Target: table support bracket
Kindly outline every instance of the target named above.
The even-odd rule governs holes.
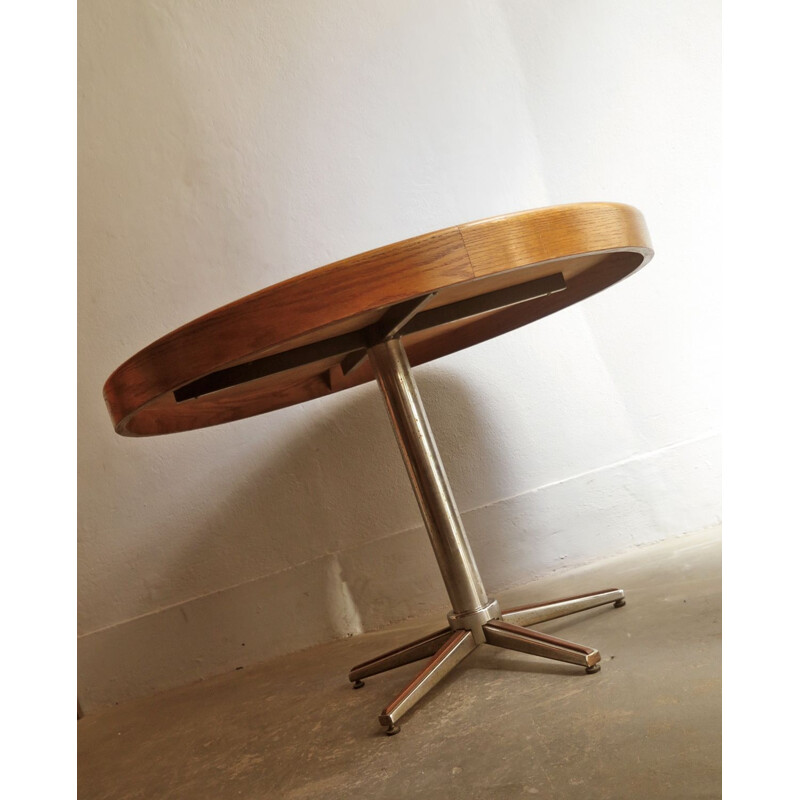
[[[558,273],[422,311],[437,292],[422,295],[390,306],[377,322],[360,329],[306,345],[217,370],[175,389],[173,393],[176,402],[180,403],[244,383],[314,363],[335,358],[340,359],[340,364],[328,370],[325,379],[332,390],[339,385],[339,368],[342,379],[362,362],[371,346],[394,337],[437,327],[539,298],[566,289],[564,275]]]

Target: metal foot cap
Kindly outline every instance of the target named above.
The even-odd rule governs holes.
[[[594,674],[600,671],[601,667],[600,664],[596,664],[585,668],[585,672],[588,674]]]

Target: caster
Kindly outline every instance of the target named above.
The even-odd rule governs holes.
[[[626,601],[625,598],[617,599],[614,603],[614,608],[618,608],[622,607],[626,605]]]
[[[600,671],[601,667],[600,664],[596,664],[592,666],[586,667],[585,672],[588,674],[594,674]]]
[[[359,679],[353,682],[352,687],[353,689],[357,689],[361,688],[365,685],[364,681]]]

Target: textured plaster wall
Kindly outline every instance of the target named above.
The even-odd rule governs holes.
[[[657,256],[644,271],[602,295],[518,332],[420,368],[417,376],[487,587],[493,592],[554,569],[718,521],[715,255],[719,13],[715,3],[567,2],[222,2],[218,0],[80,0],[79,5],[79,508],[79,674],[85,710],[367,628],[447,604],[376,386],[369,387],[214,429],[140,441],[115,437],[101,400],[101,384],[121,361],[160,335],[220,304],[337,258],[458,222],[553,203],[605,199],[637,204],[649,221]]]

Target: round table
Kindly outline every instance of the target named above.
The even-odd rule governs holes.
[[[605,289],[645,265],[653,254],[643,216],[631,206],[612,203],[581,203],[520,212],[446,228],[345,259],[269,287],[217,309],[165,335],[127,360],[108,378],[103,392],[116,432],[126,436],[148,436],[184,431],[233,421],[317,398],[376,379],[382,393],[452,606],[446,628],[352,668],[349,678],[357,689],[366,677],[416,660],[431,659],[415,679],[384,710],[378,719],[390,735],[399,731],[398,719],[479,644],[487,643],[582,666],[591,674],[599,669],[599,651],[523,627],[607,603],[623,606],[624,591],[612,589],[504,611],[485,592],[410,368],[542,318]]]

